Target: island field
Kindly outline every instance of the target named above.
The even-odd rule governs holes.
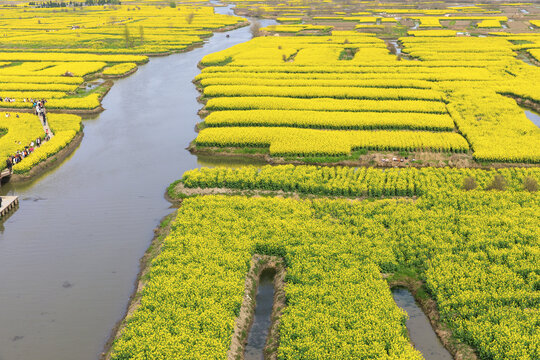
[[[244,359],[256,311],[259,282],[264,270],[274,269],[274,291],[268,336],[258,355],[268,359],[430,359],[412,340],[407,315],[395,302],[391,290],[401,286],[412,293],[451,358],[460,359],[532,360],[540,358],[540,194],[540,130],[535,115],[540,109],[540,8],[538,4],[489,2],[482,4],[433,2],[267,1],[239,1],[212,3],[205,1],[132,1],[119,4],[85,4],[4,2],[0,12],[0,110],[0,152],[2,159],[24,150],[38,138],[44,138],[44,128],[32,110],[33,99],[47,99],[48,123],[54,136],[14,166],[14,181],[27,175],[81,139],[85,116],[105,110],[100,103],[117,78],[128,76],[155,57],[200,47],[213,32],[249,26],[254,39],[200,58],[200,72],[193,80],[201,105],[197,134],[189,146],[192,156],[212,155],[225,166],[203,167],[180,173],[164,195],[178,209],[163,219],[144,257],[127,311],[114,329],[102,355],[104,359]],[[262,159],[267,165],[226,166],[237,160]],[[234,5],[235,15],[219,15],[213,6]],[[275,19],[275,25],[259,26],[262,20]]]

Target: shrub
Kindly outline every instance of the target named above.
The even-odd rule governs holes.
[[[536,192],[538,189],[538,182],[533,177],[529,176],[528,176],[524,178],[524,180],[523,185],[524,189],[530,192]]]
[[[470,190],[474,190],[477,186],[476,179],[470,176],[468,177],[466,177],[463,182],[463,189],[468,191]]]
[[[506,189],[507,184],[505,179],[503,176],[499,175],[495,175],[493,180],[491,184],[485,189],[490,190],[498,190],[502,191]]]

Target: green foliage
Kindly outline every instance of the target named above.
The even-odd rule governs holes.
[[[538,354],[539,319],[538,294],[538,230],[537,215],[540,210],[540,196],[526,192],[487,192],[471,191],[452,194],[433,192],[415,201],[393,200],[364,201],[330,200],[305,200],[212,196],[192,198],[185,200],[159,255],[153,262],[141,300],[141,305],[129,320],[123,334],[114,344],[112,359],[164,358],[169,359],[193,358],[224,359],[229,347],[251,257],[257,252],[277,254],[287,259],[286,307],[281,318],[278,359],[422,359],[406,338],[403,314],[394,303],[390,291],[379,272],[393,270],[399,275],[425,279],[428,291],[437,301],[441,317],[461,340],[474,345],[483,359],[535,359]]]
[[[494,183],[507,183],[507,187],[513,191],[522,191],[524,179],[529,177],[537,182],[540,177],[540,168],[509,168],[494,170],[444,168],[417,168],[387,169],[338,167],[302,166],[285,165],[273,166],[268,165],[261,168],[251,166],[234,169],[228,168],[204,168],[187,171],[181,180],[186,187],[247,189],[278,190],[307,194],[354,197],[367,196],[371,197],[394,196],[419,196],[442,189],[450,192],[464,189],[471,190],[477,187],[483,190],[491,189]]]

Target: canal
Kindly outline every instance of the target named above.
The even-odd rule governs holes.
[[[114,325],[124,314],[139,268],[139,261],[152,240],[153,230],[164,216],[173,211],[163,195],[167,186],[189,169],[217,164],[212,158],[197,158],[184,149],[196,136],[194,125],[201,120],[196,113],[203,106],[195,100],[199,94],[191,81],[200,71],[197,67],[198,61],[207,54],[222,50],[251,38],[249,26],[226,33],[217,33],[201,47],[189,52],[152,59],[132,76],[117,81],[103,102],[105,110],[98,118],[84,121],[84,138],[79,148],[60,166],[29,183],[9,184],[0,188],[1,195],[15,194],[20,197],[20,208],[0,225],[0,360],[73,360],[98,359]],[[227,14],[231,8],[225,7],[215,10]],[[262,27],[276,22],[262,20]],[[236,166],[230,162],[224,165]]]
[[[397,305],[408,314],[408,318],[406,325],[411,341],[416,349],[421,353],[424,359],[429,360],[451,360],[454,358],[443,345],[431,325],[428,318],[416,303],[413,296],[407,289],[401,288],[393,288],[392,294]]]

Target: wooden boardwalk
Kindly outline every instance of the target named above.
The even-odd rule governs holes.
[[[8,169],[5,169],[0,172],[0,187],[2,183],[2,182],[6,181],[3,179],[9,179],[10,176],[11,178],[12,173],[13,172]]]
[[[0,207],[0,218],[18,206],[19,202],[18,197],[16,196],[3,196],[1,197],[2,201],[2,205]]]

